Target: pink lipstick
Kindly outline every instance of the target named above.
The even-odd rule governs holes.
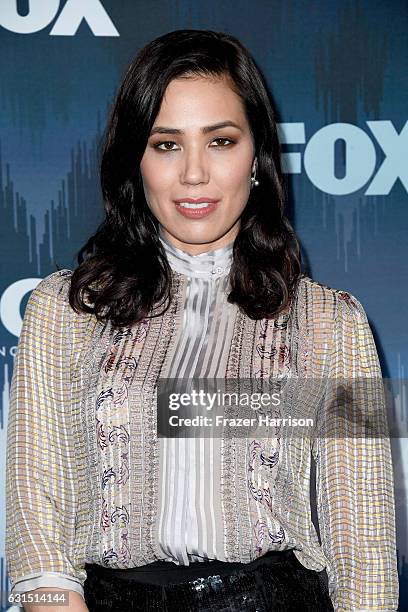
[[[206,217],[216,210],[219,200],[214,199],[212,198],[202,197],[197,199],[189,198],[182,198],[175,200],[176,207],[179,213],[183,215],[184,217],[192,219],[200,219]]]

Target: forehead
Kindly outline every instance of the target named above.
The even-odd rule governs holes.
[[[242,122],[246,122],[245,112],[242,100],[233,89],[231,80],[225,76],[216,77],[196,76],[198,75],[173,79],[169,84],[166,89],[159,112],[156,118],[155,124],[163,120],[186,124],[190,121],[204,123],[219,119],[233,118]]]

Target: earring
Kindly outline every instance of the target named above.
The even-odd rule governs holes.
[[[259,181],[255,179],[256,175],[256,167],[253,174],[251,177],[251,187],[255,187],[259,186]]]

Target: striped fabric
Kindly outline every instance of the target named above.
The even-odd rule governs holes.
[[[67,298],[71,272],[67,270],[49,275],[32,293],[26,311],[13,374],[9,412],[6,466],[6,556],[13,594],[44,586],[57,586],[83,593],[85,562],[120,568],[134,567],[163,559],[185,564],[207,558],[246,563],[270,550],[293,548],[298,561],[311,570],[327,569],[330,595],[336,612],[364,610],[398,610],[398,589],[392,460],[388,437],[360,437],[356,418],[342,419],[339,392],[334,385],[321,385],[315,395],[301,385],[309,380],[381,378],[377,352],[364,309],[352,294],[322,285],[303,274],[290,307],[273,320],[252,320],[226,299],[230,246],[192,259],[162,240],[173,271],[172,302],[165,314],[154,307],[151,317],[132,327],[119,329],[98,322],[92,315],[73,313]],[[316,423],[315,437],[256,437],[173,440],[157,437],[157,380],[162,377],[190,377],[195,376],[246,379],[291,376],[299,382],[290,407],[290,415],[313,415]],[[387,432],[383,392],[368,393],[364,386],[348,406],[350,414],[371,417],[374,405],[380,408],[376,418]],[[317,464],[316,479],[320,540],[311,518],[309,487],[312,454]],[[348,427],[348,436],[332,435],[341,427]]]
[[[187,565],[192,561],[211,559],[225,560],[222,525],[223,521],[220,499],[220,473],[219,458],[221,454],[221,438],[211,437],[196,438],[160,438],[161,451],[160,496],[159,542],[163,552],[163,557],[178,564]],[[183,308],[183,326],[169,356],[168,369],[161,374],[165,378],[225,378],[228,352],[232,337],[236,310],[235,305],[228,304],[226,299],[228,292],[228,275],[232,262],[232,244],[194,257],[175,247],[162,236],[161,240],[172,268],[188,278]]]

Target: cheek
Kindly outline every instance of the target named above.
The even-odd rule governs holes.
[[[145,193],[152,199],[159,199],[162,194],[168,194],[169,185],[173,182],[173,174],[168,167],[153,160],[146,155],[142,160],[140,167]]]
[[[250,189],[250,167],[246,164],[239,165],[237,164],[230,164],[227,170],[218,175],[218,183],[227,196],[228,192],[232,196],[238,194],[244,194]]]
[[[249,151],[244,150],[238,155],[225,157],[221,163],[214,164],[212,168],[213,174],[217,176],[220,183],[222,182],[225,188],[229,188],[235,191],[240,190],[248,185],[249,186],[251,167],[251,159]]]

